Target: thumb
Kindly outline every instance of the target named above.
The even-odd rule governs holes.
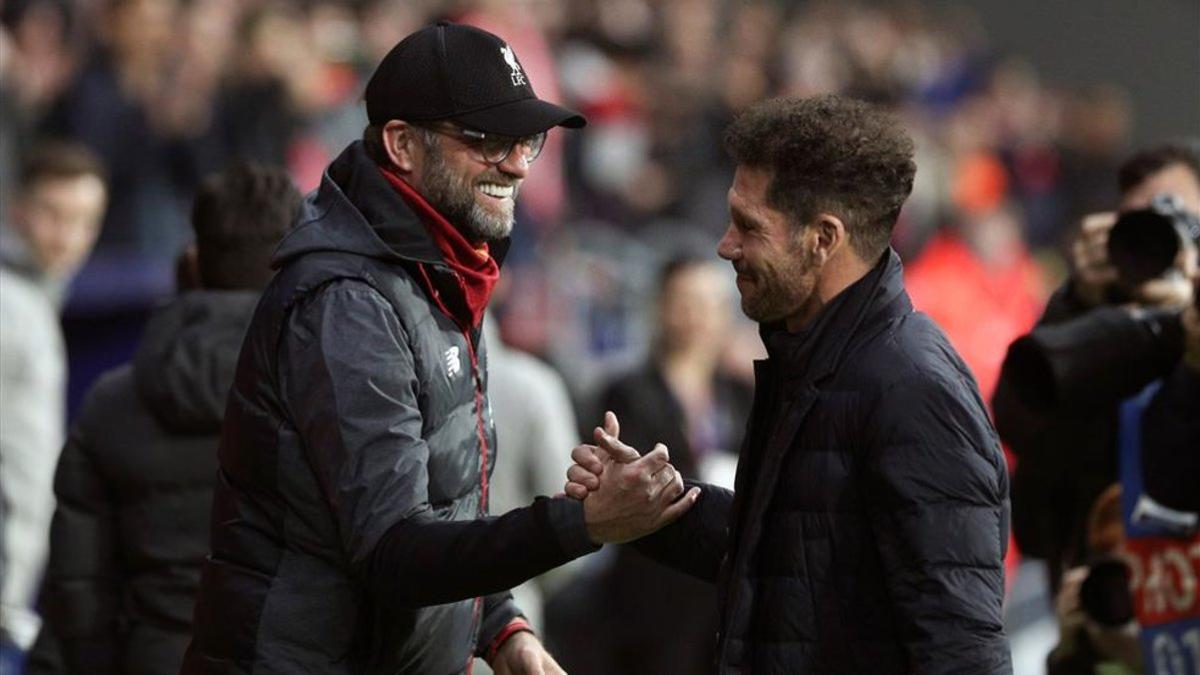
[[[615,413],[611,411],[606,411],[605,416],[604,428],[607,433],[615,438],[619,438],[620,434],[620,426],[619,421]]]

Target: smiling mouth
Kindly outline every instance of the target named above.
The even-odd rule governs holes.
[[[512,199],[515,193],[515,186],[511,185],[504,185],[497,183],[482,183],[477,186],[477,190],[481,193],[491,198],[499,200]]]

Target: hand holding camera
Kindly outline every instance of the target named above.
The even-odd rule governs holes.
[[[1197,243],[1200,239],[1200,220],[1185,209],[1179,200],[1169,195],[1160,195],[1145,208],[1120,213],[1097,213],[1085,217],[1071,252],[1073,290],[1077,298],[1090,307],[1131,302],[1150,307],[1183,307],[1194,298],[1191,280],[1197,264]]]
[[[1107,249],[1109,233],[1117,221],[1117,214],[1112,212],[1090,214],[1081,223],[1079,236],[1074,243],[1071,250],[1072,280],[1074,293],[1083,303],[1090,307],[1098,306],[1104,303],[1108,289],[1117,279],[1117,270],[1109,262]]]
[[[1169,194],[1163,194],[1153,199],[1148,207],[1124,212],[1113,224],[1107,234],[1106,245],[1107,261],[1116,274],[1109,293],[1121,302],[1131,301],[1144,306],[1181,308],[1194,301],[1193,282],[1198,267],[1197,248],[1200,244],[1200,217],[1186,209],[1181,200]]]

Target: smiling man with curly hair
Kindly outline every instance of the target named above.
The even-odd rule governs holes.
[[[887,242],[915,175],[912,141],[889,115],[865,103],[833,96],[765,101],[744,112],[727,131],[726,146],[738,166],[728,196],[731,220],[717,253],[735,267],[743,311],[760,324],[769,359],[756,363],[756,391],[733,492],[705,484],[695,505],[682,519],[635,543],[643,552],[669,565],[718,584],[722,625],[717,644],[719,673],[964,673],[998,675],[1012,671],[1002,624],[1003,570],[1009,515],[1007,475],[999,444],[969,370],[930,318],[915,311],[904,289],[901,262]],[[578,498],[599,484],[606,458],[633,457],[611,419],[593,447],[577,447],[566,490]]]

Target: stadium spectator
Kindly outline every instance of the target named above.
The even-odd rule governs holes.
[[[262,288],[271,279],[270,253],[298,216],[301,197],[284,171],[239,164],[206,180],[196,198],[191,221],[196,236],[181,265],[180,295],[151,318],[133,362],[102,375],[87,397],[60,458],[54,486],[58,504],[53,523],[50,555],[42,598],[46,619],[30,672],[178,674],[190,636],[193,602],[208,541],[218,436],[240,346]]]
[[[58,316],[69,282],[89,255],[98,233],[106,199],[104,172],[95,156],[80,146],[49,142],[35,149],[23,170],[16,198],[8,203],[0,233],[0,471],[0,649],[5,663],[19,670],[22,654],[31,647],[41,624],[34,607],[46,557],[50,524],[54,509],[53,480],[56,463],[62,449],[65,423],[66,353]]]

